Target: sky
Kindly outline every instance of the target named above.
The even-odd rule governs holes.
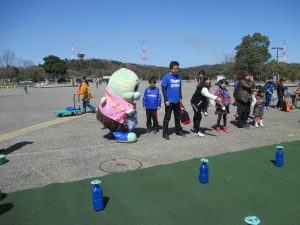
[[[172,60],[177,60],[182,68],[209,64],[224,63],[225,57],[235,57],[235,47],[241,43],[243,36],[252,35],[257,32],[269,37],[271,57],[276,59],[276,51],[271,49],[273,47],[282,47],[284,40],[287,45],[287,63],[300,63],[300,0],[253,0],[249,1],[239,0],[211,0],[207,1],[199,0],[85,0],[18,0],[0,0],[0,53],[9,48],[21,60],[30,60],[37,64],[42,63],[45,56],[54,55],[64,59],[72,59],[72,45],[76,59],[79,52],[84,53],[86,59],[99,59],[114,60],[126,63],[142,64],[142,44],[145,43],[146,51],[146,61],[148,65],[162,66],[167,67]],[[279,61],[283,60],[279,51]]]

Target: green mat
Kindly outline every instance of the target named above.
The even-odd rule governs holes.
[[[172,164],[158,166],[125,173],[111,174],[101,178],[107,204],[105,210],[100,212],[94,212],[92,208],[91,191],[92,187],[89,183],[92,179],[62,184],[53,184],[40,188],[10,193],[0,202],[0,224],[7,225],[89,225],[93,224],[138,225],[236,225],[246,224],[242,219],[248,215],[256,215],[261,221],[261,225],[300,225],[300,172],[299,168],[300,156],[300,141],[281,144],[285,147],[285,166],[281,168],[276,167],[271,161],[275,159],[276,145],[232,153],[209,157],[210,175],[210,184],[203,185],[198,182],[199,166],[199,159],[195,159]]]

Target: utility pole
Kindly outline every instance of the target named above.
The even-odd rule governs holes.
[[[143,41],[142,46],[142,54],[141,55],[142,63],[144,66],[147,65],[147,59],[146,46],[145,41]]]
[[[279,81],[278,66],[278,51],[280,50],[284,50],[284,48],[282,47],[272,47],[272,49],[276,49],[276,66],[275,73],[276,79],[276,83],[280,82]]]

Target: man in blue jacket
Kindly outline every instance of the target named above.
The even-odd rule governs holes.
[[[273,78],[271,77],[270,76],[268,80],[263,87],[263,91],[264,90],[266,94],[265,95],[265,109],[269,110],[271,106],[271,101],[273,96],[273,92],[276,87],[276,85],[273,81]]]
[[[185,135],[182,129],[180,122],[180,102],[182,98],[182,82],[181,78],[178,74],[179,68],[179,63],[176,61],[172,61],[169,66],[170,70],[170,72],[166,74],[163,78],[161,83],[165,106],[165,113],[163,123],[163,136],[166,140],[170,140],[168,131],[168,127],[171,116],[172,111],[174,112],[174,116],[176,132],[177,135],[184,137]]]
[[[153,121],[153,125],[154,133],[156,134],[159,130],[158,125],[157,112],[161,107],[161,98],[159,90],[155,85],[156,85],[156,79],[152,77],[149,81],[149,87],[146,88],[144,92],[143,103],[143,107],[146,112],[147,121],[146,123],[147,129],[147,133],[149,133],[152,131],[152,127],[151,118]]]

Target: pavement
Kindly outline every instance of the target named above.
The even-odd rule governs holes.
[[[231,106],[228,118],[229,133],[222,132],[218,136],[213,128],[217,120],[214,107],[209,107],[207,117],[203,117],[201,126],[205,131],[206,137],[199,137],[190,131],[192,124],[182,127],[186,132],[186,137],[177,136],[174,131],[174,125],[173,114],[169,125],[171,132],[170,141],[163,139],[161,131],[157,134],[146,133],[146,117],[142,105],[142,97],[137,103],[139,125],[135,130],[139,140],[135,143],[120,143],[106,138],[108,131],[96,119],[93,113],[61,118],[56,117],[53,111],[73,105],[73,93],[77,87],[62,87],[60,88],[29,88],[27,96],[22,88],[0,89],[0,154],[5,154],[8,162],[0,166],[0,191],[8,193],[38,187],[53,183],[61,183],[89,178],[100,177],[113,172],[120,172],[186,160],[242,150],[269,145],[275,145],[279,143],[300,140],[300,109],[293,110],[289,113],[273,109],[265,111],[264,122],[265,128],[256,128],[252,126],[248,129],[241,129],[237,128],[234,121],[235,107]],[[196,86],[195,82],[183,83],[183,102],[192,120],[193,112],[189,102]],[[91,90],[94,97],[91,101],[93,105],[97,105],[104,93],[104,83],[97,90],[94,83],[90,83]],[[164,113],[164,106],[157,115],[161,126]],[[149,83],[143,81],[140,85],[141,96]],[[215,85],[211,91],[215,91]]]

